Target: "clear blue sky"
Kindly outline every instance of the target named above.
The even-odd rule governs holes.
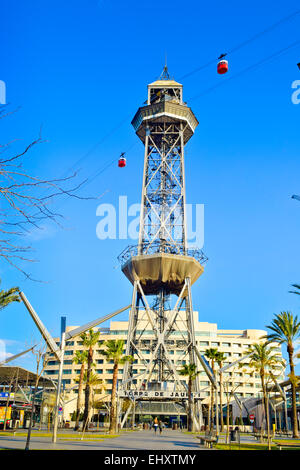
[[[19,111],[0,125],[1,143],[18,138],[14,150],[19,149],[37,136],[41,125],[46,143],[32,149],[26,167],[34,174],[53,177],[64,175],[80,158],[80,178],[90,177],[123,151],[127,151],[128,165],[123,171],[112,165],[82,191],[82,195],[98,195],[107,191],[101,201],[116,204],[119,195],[128,195],[129,203],[139,202],[142,182],[143,147],[135,135],[130,122],[136,110],[146,99],[146,85],[160,76],[166,52],[170,74],[178,80],[189,72],[212,60],[297,10],[299,4],[296,0],[283,2],[266,1],[240,2],[157,1],[145,2],[138,1],[76,0],[60,2],[52,0],[22,2],[13,0],[2,5],[0,78],[7,85],[7,100],[13,109],[20,106]],[[299,124],[300,105],[291,104],[292,82],[300,78],[296,64],[300,61],[300,45],[246,73],[239,73],[300,39],[300,14],[229,56],[230,72],[225,76],[217,76],[215,64],[182,80],[185,98],[198,118],[199,125],[186,150],[186,178],[188,202],[205,204],[205,252],[209,258],[204,274],[193,289],[194,308],[198,310],[201,321],[216,322],[221,329],[263,329],[272,319],[273,314],[287,309],[299,314],[300,298],[288,293],[291,283],[300,282],[300,202],[291,199],[292,193],[300,194]],[[20,286],[52,333],[58,334],[60,315],[66,315],[68,324],[81,324],[131,302],[131,286],[118,267],[117,256],[131,241],[121,240],[99,241],[96,236],[96,209],[99,202],[71,200],[57,203],[56,208],[66,216],[64,231],[48,224],[43,232],[29,235],[39,262],[29,268],[33,276],[46,282],[32,283],[6,264],[1,264],[2,287]],[[13,305],[2,312],[0,337],[9,341],[8,348],[13,354],[39,336],[23,305]],[[31,362],[30,357],[19,362],[26,366]],[[210,93],[205,91],[217,85]]]

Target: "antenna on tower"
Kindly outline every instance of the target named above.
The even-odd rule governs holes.
[[[167,62],[167,55],[165,52],[165,64],[162,72],[159,78],[161,80],[170,80],[170,76],[168,71]]]

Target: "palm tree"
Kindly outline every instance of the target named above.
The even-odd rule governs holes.
[[[124,340],[109,340],[103,343],[106,349],[101,351],[101,354],[106,357],[107,360],[112,360],[114,364],[113,368],[113,372],[111,400],[110,426],[109,431],[112,435],[118,432],[117,413],[117,407],[116,398],[117,386],[118,370],[119,364],[123,364],[126,362],[133,362],[133,356],[127,356],[123,354]]]
[[[298,431],[297,416],[296,393],[295,373],[294,364],[294,344],[300,333],[300,323],[297,316],[294,317],[291,312],[282,312],[279,314],[275,315],[275,318],[270,325],[266,327],[272,331],[272,333],[266,336],[269,342],[275,342],[286,345],[289,359],[290,377],[292,392],[292,415],[293,435],[294,439],[299,437]],[[295,283],[294,287],[298,287]]]
[[[84,374],[85,363],[87,362],[88,356],[88,351],[84,350],[85,351],[76,351],[75,355],[73,358],[73,363],[76,364],[81,364],[80,375],[79,374],[78,384],[79,382],[78,393],[77,402],[76,417],[75,430],[79,430],[79,421],[81,406],[81,398],[83,386]]]
[[[193,381],[199,373],[196,369],[196,364],[192,363],[193,364],[186,364],[178,371],[179,375],[188,377],[188,405],[187,422],[188,432],[192,432],[193,427],[192,414],[192,383]]]
[[[93,410],[94,411],[96,403],[95,396],[96,394],[100,394],[104,392],[106,389],[105,385],[103,380],[99,378],[99,376],[97,373],[91,372],[89,376],[89,384],[91,393],[90,396],[90,405],[92,406]],[[83,377],[83,381],[87,386],[87,371],[85,371]]]
[[[19,292],[19,288],[17,287],[13,287],[6,291],[4,290],[0,290],[0,310],[1,310],[8,306],[10,303],[15,302],[20,302],[21,300],[18,294]],[[0,285],[1,283],[1,278],[0,280]]]
[[[270,441],[270,433],[269,410],[267,392],[266,381],[273,369],[280,365],[284,365],[280,355],[278,353],[274,353],[277,348],[270,346],[269,342],[267,341],[263,343],[255,343],[250,346],[247,353],[250,354],[250,358],[249,367],[253,369],[259,373],[261,379],[261,383],[263,395],[263,400],[265,412],[268,440],[268,446],[270,451],[271,446]]]
[[[219,373],[220,393],[220,409],[221,427],[221,431],[222,433],[224,429],[223,412],[223,403],[222,399],[223,387],[223,375],[221,370],[223,366],[223,364],[226,358],[225,354],[222,352],[218,352],[217,354],[216,361],[219,367]]]
[[[205,351],[205,356],[209,359],[211,360],[211,368],[214,376],[215,372],[215,368],[214,368],[216,361],[217,363],[217,358],[219,353],[217,349],[218,348],[210,348]],[[214,388],[212,383],[211,385],[211,416],[210,427],[212,431],[214,424]]]
[[[93,350],[94,346],[99,342],[100,331],[95,331],[91,328],[89,331],[79,335],[83,342],[83,346],[87,348],[87,377],[85,391],[85,404],[83,418],[83,429],[87,428],[89,418],[90,406],[90,381],[89,379],[92,371],[93,359]]]

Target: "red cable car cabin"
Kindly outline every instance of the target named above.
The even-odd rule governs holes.
[[[126,158],[122,157],[120,157],[118,161],[118,167],[122,168],[126,166]]]
[[[218,74],[223,74],[227,73],[228,69],[228,61],[223,59],[219,61],[217,66],[217,70]]]

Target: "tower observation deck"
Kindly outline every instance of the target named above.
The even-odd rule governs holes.
[[[137,375],[133,364],[125,363],[122,384],[119,390],[119,397],[135,397],[143,407],[143,401],[164,402],[170,407],[170,401],[174,401],[174,406],[187,407],[187,386],[183,376],[179,375],[180,364],[196,364],[195,340],[191,286],[202,274],[204,270],[203,265],[207,259],[201,250],[188,248],[187,240],[185,207],[186,201],[184,162],[184,148],[196,129],[198,122],[191,109],[183,101],[181,84],[170,79],[166,66],[160,79],[148,85],[148,95],[147,104],[139,108],[131,123],[145,147],[139,234],[138,244],[125,249],[119,257],[122,270],[133,286],[132,304],[130,312],[126,354],[138,358],[144,365],[143,371]],[[193,398],[199,398],[199,382],[197,376],[193,383]],[[196,406],[193,418],[195,423],[201,421],[200,408]],[[145,357],[145,346],[150,349],[151,357]],[[180,348],[181,356],[174,357],[174,350]]]

